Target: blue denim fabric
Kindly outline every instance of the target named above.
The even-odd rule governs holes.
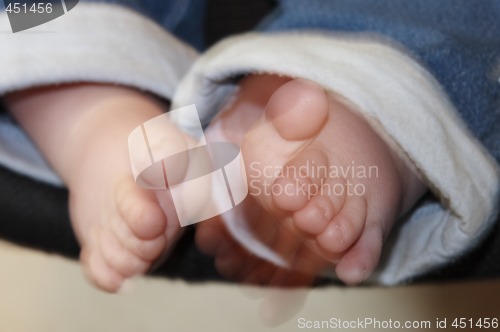
[[[500,76],[500,0],[471,1],[467,0],[379,0],[375,1],[363,0],[280,0],[278,8],[262,22],[259,29],[263,31],[276,31],[314,29],[347,32],[367,32],[380,34],[402,43],[432,73],[445,89],[471,131],[500,163],[500,85],[498,80]]]
[[[471,1],[467,0],[309,0],[280,0],[277,9],[261,23],[259,31],[274,31],[314,29],[333,31],[378,33],[393,39],[407,47],[420,62],[432,73],[445,89],[471,131],[500,163],[500,84],[498,80],[500,76],[500,0]],[[178,37],[200,50],[204,49],[203,38],[203,28],[206,0],[81,0],[120,4],[135,10],[152,19]]]

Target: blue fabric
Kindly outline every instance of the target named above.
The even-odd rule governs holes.
[[[199,50],[204,49],[203,33],[206,3],[206,0],[164,0],[160,1],[156,0],[89,0],[86,2],[98,2],[113,3],[125,6],[135,10],[140,13],[148,17],[160,25],[165,29],[182,40]]]
[[[203,34],[206,0],[166,0],[162,1],[154,0],[80,0],[80,3],[87,2],[97,2],[115,4],[124,6],[142,14],[151,19],[182,40],[199,50],[204,48]],[[0,12],[5,11],[4,1],[0,1]],[[34,0],[26,0],[25,2],[30,3],[37,2]],[[45,0],[47,2],[60,1],[58,0]],[[77,6],[72,10],[79,10]]]
[[[102,2],[122,5],[130,8],[148,17],[179,38],[199,50],[204,48],[203,32],[204,24],[206,0],[168,0],[164,1],[152,0],[89,0],[86,2]]]
[[[347,32],[363,32],[378,33],[401,43],[432,73],[445,89],[471,131],[500,163],[500,85],[498,81],[500,74],[500,0],[471,1],[467,0],[379,0],[375,1],[361,0],[280,0],[278,8],[258,28],[263,31],[276,31],[314,29]]]
[[[277,9],[261,23],[259,30],[271,32],[275,31],[312,29],[347,32],[378,33],[391,38],[402,44],[432,73],[445,89],[471,131],[486,147],[500,163],[500,85],[498,81],[500,74],[500,0],[484,0],[480,1],[460,0],[376,0],[280,0]],[[178,37],[200,50],[204,50],[203,33],[206,0],[81,0],[86,1],[113,3],[123,5],[137,11],[150,18]]]

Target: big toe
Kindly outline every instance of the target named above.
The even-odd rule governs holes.
[[[273,122],[276,129],[283,138],[287,140],[294,141],[305,140],[314,137],[320,130],[326,121],[328,114],[329,105],[326,93],[324,89],[315,83],[302,79],[297,79],[286,83],[276,90],[269,100],[266,109],[266,117]]]
[[[162,210],[153,193],[139,188],[131,181],[123,181],[117,188],[115,196],[116,204],[119,215],[123,221],[125,221],[132,232],[137,238],[144,240],[151,240],[164,234],[167,224],[166,217]]]
[[[241,148],[246,162],[247,176],[251,184],[249,189],[268,209],[272,207],[271,199],[274,194],[271,188],[282,168],[287,164],[293,168],[295,164],[306,163],[300,155],[320,134],[329,116],[329,107],[328,98],[324,90],[315,83],[300,79],[296,79],[288,82],[279,87],[271,96],[265,108],[264,114],[256,124],[248,131],[243,140]],[[277,199],[284,205],[277,208],[289,211],[295,210],[306,201],[303,193],[287,195],[282,193],[276,196],[284,196]],[[275,189],[289,188],[293,191],[298,186],[293,183],[308,181],[300,176],[296,177],[283,176],[276,184]],[[299,188],[308,183],[298,183]],[[264,198],[258,193],[267,193]],[[301,161],[293,161],[298,156]]]

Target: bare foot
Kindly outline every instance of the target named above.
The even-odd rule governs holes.
[[[255,76],[244,79],[239,96],[229,109],[217,119],[215,124],[225,136],[241,144],[247,171],[250,193],[266,211],[280,221],[280,228],[292,229],[301,238],[299,251],[296,243],[288,245],[288,254],[296,258],[291,260],[297,264],[297,254],[311,259],[310,250],[336,265],[336,273],[339,279],[348,284],[357,284],[365,280],[372,274],[378,263],[384,238],[388,235],[396,219],[410,209],[425,191],[425,187],[369,125],[354,109],[332,94],[328,93],[312,82],[301,80],[290,80],[269,76]],[[236,125],[242,118],[246,119],[244,127]],[[313,270],[322,264],[313,264]]]
[[[72,85],[63,87],[34,90],[11,96],[9,100],[12,111],[36,142],[66,183],[70,193],[70,212],[72,224],[81,246],[81,262],[85,273],[89,280],[100,288],[110,292],[118,291],[127,285],[125,281],[137,275],[146,273],[156,261],[166,254],[181,232],[168,191],[152,191],[139,188],[134,181],[130,167],[128,147],[128,135],[135,127],[152,118],[163,113],[162,107],[151,98],[143,94],[126,88],[94,85]]]

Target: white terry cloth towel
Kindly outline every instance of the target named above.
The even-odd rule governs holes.
[[[398,230],[392,232],[393,238],[386,243],[383,260],[372,281],[388,285],[407,281],[459,256],[479,243],[493,224],[496,214],[500,183],[498,165],[468,131],[441,87],[428,72],[398,46],[370,36],[320,34],[316,32],[287,32],[267,35],[252,33],[227,39],[216,45],[197,61],[179,87],[174,98],[174,108],[195,103],[203,122],[207,125],[220,108],[225,98],[238,88],[230,79],[249,73],[270,73],[311,80],[340,95],[354,105],[412,167],[420,174],[439,201],[422,203],[405,221],[400,221]],[[240,243],[255,254],[277,263],[277,256],[255,244],[245,225],[245,220],[236,216],[225,220],[229,230]],[[181,117],[175,120],[188,132],[196,119]]]
[[[95,82],[124,85],[153,93],[160,97],[171,99],[178,83],[197,56],[197,52],[150,20],[122,6],[96,3],[80,3],[77,7],[61,17],[32,29],[14,34],[6,32],[11,30],[6,12],[0,13],[0,30],[6,33],[0,33],[0,96],[13,91],[38,86],[56,84],[84,82]],[[61,180],[50,168],[24,133],[9,116],[0,118],[0,164],[15,171],[55,185],[62,185]]]

